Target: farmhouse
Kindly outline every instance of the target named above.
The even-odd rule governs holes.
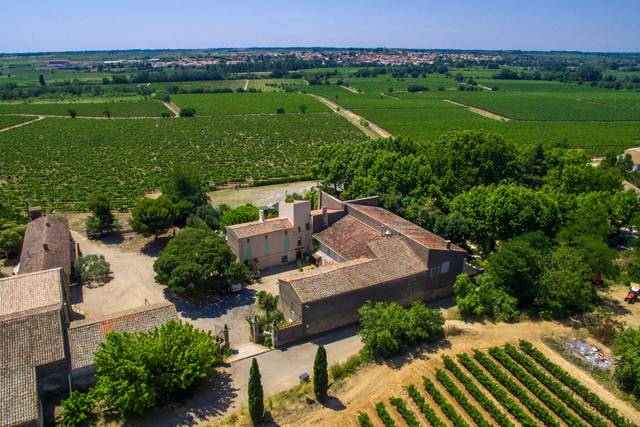
[[[272,258],[265,262],[265,251],[257,253],[250,244],[257,239],[257,244],[269,241],[272,255],[286,252],[284,241],[292,233],[297,240],[299,232],[303,240],[293,248],[301,254],[312,253],[319,268],[293,273],[279,281],[279,304],[289,324],[278,331],[277,342],[281,344],[350,324],[358,321],[358,308],[367,301],[393,301],[405,305],[417,300],[434,300],[451,294],[455,277],[465,269],[464,250],[450,242],[378,206],[378,197],[373,197],[343,202],[321,191],[319,198],[319,209],[311,211],[309,202],[281,203],[277,206],[281,215],[277,218],[232,226],[227,228],[229,246],[243,262],[252,257],[260,266],[277,264],[278,259]],[[270,222],[281,222],[287,226],[274,231],[264,226]],[[300,219],[296,222],[289,220],[292,206],[297,207]],[[260,233],[239,234],[237,230],[252,230],[259,229]],[[245,239],[246,246],[238,246],[239,239]],[[247,247],[251,248],[250,256],[246,256]],[[284,256],[279,262],[286,263]]]

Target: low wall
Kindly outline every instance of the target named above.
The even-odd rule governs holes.
[[[299,340],[307,336],[305,326],[300,322],[294,322],[278,328],[277,334],[277,338],[274,343],[274,347],[279,348],[285,345]]]

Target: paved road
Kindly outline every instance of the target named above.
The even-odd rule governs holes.
[[[172,405],[147,416],[139,425],[144,426],[163,427],[191,425],[213,418],[225,416],[247,405],[247,394],[248,374],[251,363],[251,357],[233,363],[227,367],[209,383],[192,392],[192,396],[179,405]],[[298,375],[304,371],[311,373],[317,347],[320,344],[324,345],[327,351],[329,365],[343,361],[360,350],[362,344],[355,327],[349,327],[288,348],[270,351],[256,356],[260,369],[265,398],[290,388],[298,384]]]

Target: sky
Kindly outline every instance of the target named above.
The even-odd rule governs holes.
[[[0,8],[0,52],[21,52],[91,50],[173,48],[258,47],[284,47],[295,46],[479,49],[563,50],[640,52],[640,0],[455,0],[341,0],[299,0],[295,1],[273,0],[175,0],[171,1],[161,0],[18,0],[4,2]]]

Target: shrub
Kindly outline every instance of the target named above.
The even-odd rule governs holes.
[[[374,427],[367,413],[361,412],[359,412],[357,418],[360,427]]]
[[[96,280],[105,278],[110,272],[110,266],[103,255],[96,255],[92,254],[92,255],[83,256],[75,259],[73,264],[74,272],[83,282]]]
[[[85,220],[87,237],[91,239],[110,233],[116,230],[120,229],[120,225],[115,219],[111,211],[111,205],[109,200],[105,194],[101,193],[96,193],[88,200],[87,204],[89,209],[93,214]]]
[[[75,118],[77,115],[77,114],[76,110],[72,109],[68,109],[68,114],[71,118]]]
[[[224,230],[227,226],[247,222],[254,221],[258,220],[258,209],[254,206],[250,204],[246,204],[226,211],[222,214],[219,221],[219,225],[220,229]]]
[[[622,389],[632,394],[637,397],[640,397],[640,328],[630,328],[618,334],[615,340],[614,354],[616,358],[616,364],[615,377]]]
[[[330,374],[334,381],[338,381],[343,379],[356,372],[359,367],[369,360],[367,356],[362,352],[356,354],[351,356],[343,363],[337,362],[331,365],[329,369]]]
[[[617,335],[625,329],[625,322],[617,320],[613,313],[605,309],[600,308],[593,312],[586,315],[587,327],[590,333],[599,341],[606,345],[612,345]]]
[[[129,222],[133,230],[137,233],[141,234],[146,237],[153,235],[157,238],[158,235],[164,233],[172,226],[174,219],[178,212],[169,198],[162,196],[157,199],[145,198],[141,199],[132,210]]]
[[[194,117],[196,114],[196,110],[193,108],[181,108],[179,112],[179,116],[182,117]]]
[[[383,402],[378,402],[375,407],[376,407],[376,411],[380,419],[385,427],[397,427],[397,425],[391,417],[385,407]]]
[[[284,107],[279,107],[276,109],[276,113],[279,114],[284,114],[285,112],[285,111]]]
[[[408,308],[404,308],[395,303],[378,302],[374,304],[369,301],[359,309],[362,327],[359,333],[364,343],[364,350],[373,356],[388,357],[402,352],[409,346],[421,343],[435,341],[443,337],[444,318],[439,310],[427,308],[422,302],[415,302]]]
[[[118,411],[120,415],[126,417],[143,414],[146,410],[179,396],[199,381],[209,377],[215,372],[214,367],[222,361],[218,353],[218,347],[210,333],[195,329],[192,325],[175,321],[171,321],[149,332],[125,333],[113,332],[108,334],[105,342],[101,344],[95,356],[97,382],[94,391],[101,403]]]
[[[369,122],[363,118],[362,117],[359,121],[359,124],[364,127],[368,127],[369,126]]]
[[[64,427],[75,427],[85,424],[93,415],[95,402],[92,393],[82,393],[78,391],[72,391],[69,397],[61,402],[63,410],[60,420],[60,424]]]

